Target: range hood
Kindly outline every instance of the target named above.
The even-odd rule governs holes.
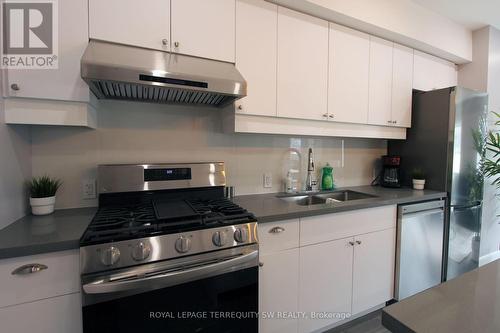
[[[236,68],[234,64],[155,50],[91,40],[85,51],[81,61],[81,76],[87,83],[94,94],[101,99],[114,99],[161,103],[190,104],[222,107],[246,95],[246,82]]]

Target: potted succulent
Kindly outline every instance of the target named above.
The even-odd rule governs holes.
[[[425,176],[424,172],[420,169],[414,169],[412,173],[412,176],[413,188],[417,190],[423,190],[425,185],[426,179],[425,181]]]
[[[40,177],[34,177],[29,183],[30,199],[30,203],[32,210],[33,215],[47,215],[53,213],[54,209],[56,196],[55,196],[57,191],[62,184],[60,180],[54,179],[47,176],[42,176]]]

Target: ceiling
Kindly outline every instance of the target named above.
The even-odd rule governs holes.
[[[493,26],[500,29],[500,0],[411,0],[414,2],[419,4],[424,7],[429,9],[449,18],[458,23],[465,26],[470,29],[473,30],[489,25]]]

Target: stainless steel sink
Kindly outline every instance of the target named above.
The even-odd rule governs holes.
[[[302,194],[291,196],[280,196],[279,198],[282,200],[304,206],[323,204],[327,203],[327,199],[330,202],[342,202],[356,200],[372,198],[376,197],[376,196],[364,193],[347,190],[341,190],[343,191],[338,191],[326,193],[321,193],[306,195]]]

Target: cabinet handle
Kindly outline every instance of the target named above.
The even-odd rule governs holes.
[[[34,264],[29,264],[21,266],[15,269],[11,274],[14,275],[26,275],[35,273],[39,272],[48,268],[46,265],[36,263]]]
[[[11,89],[15,91],[19,91],[20,89],[19,85],[15,83],[13,84],[11,84]]]
[[[169,45],[168,44],[168,40],[166,39],[162,39],[162,44],[165,46]]]
[[[282,227],[278,227],[280,226],[276,227],[275,227],[269,230],[269,233],[273,233],[275,234],[280,233],[285,231],[286,230]]]
[[[264,265],[264,263],[263,262],[259,262],[258,266],[259,264],[259,267],[263,267]]]
[[[360,245],[362,242],[360,240],[356,240],[356,244]]]
[[[390,120],[388,120],[387,123],[392,124],[392,121]]]
[[[242,105],[238,105],[237,109],[239,110],[243,110],[243,106]]]
[[[324,114],[323,115],[324,118],[328,118],[328,114],[326,113]]]
[[[349,241],[349,243],[348,244],[352,246],[356,245],[355,244],[353,241]]]
[[[393,124],[397,124],[397,123],[396,119],[394,122],[393,120]]]
[[[334,118],[334,116],[335,115],[331,114],[327,116],[330,118]]]
[[[176,41],[175,43],[174,41],[174,45],[177,49],[179,47],[180,43]]]

